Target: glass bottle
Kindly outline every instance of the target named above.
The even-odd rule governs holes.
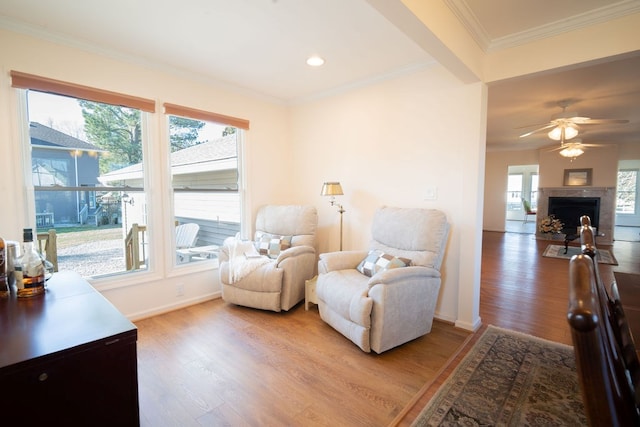
[[[34,246],[32,229],[28,228],[23,230],[23,248],[22,255],[19,259],[20,266],[15,265],[17,274],[19,266],[22,274],[22,280],[18,281],[18,276],[16,277],[17,293],[17,297],[30,297],[44,293],[45,287],[45,269],[40,255]]]
[[[9,240],[5,240],[6,254],[6,265],[7,275],[9,286],[10,292],[14,294],[16,293],[16,276],[15,271],[16,259],[20,257],[21,251],[20,242]]]
[[[0,298],[8,297],[10,293],[9,283],[7,277],[7,254],[6,247],[4,239],[0,238]]]

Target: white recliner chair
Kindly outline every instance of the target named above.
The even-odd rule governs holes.
[[[316,264],[316,231],[318,219],[316,207],[311,206],[281,205],[268,205],[259,209],[256,219],[254,240],[241,240],[237,238],[226,238],[219,255],[220,266],[219,271],[223,300],[233,304],[278,312],[282,310],[287,311],[303,299],[305,294],[305,281],[314,276]]]
[[[377,210],[373,218],[371,243],[368,251],[347,251],[320,254],[316,289],[320,315],[323,320],[359,346],[363,351],[381,353],[430,332],[441,283],[440,268],[442,264],[448,237],[449,225],[445,214],[440,210],[384,207]]]

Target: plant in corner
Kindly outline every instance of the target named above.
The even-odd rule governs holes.
[[[545,234],[558,234],[562,233],[563,228],[564,224],[558,219],[553,215],[549,215],[551,216],[546,217],[541,220],[539,230],[540,228],[540,233]]]

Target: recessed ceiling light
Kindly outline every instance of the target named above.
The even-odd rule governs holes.
[[[306,63],[310,66],[318,67],[324,64],[324,59],[318,56],[312,56],[307,59]]]

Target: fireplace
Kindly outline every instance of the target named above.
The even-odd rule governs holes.
[[[580,199],[592,204],[567,214],[559,212],[554,212],[564,224],[565,234],[575,234],[579,225],[579,219],[581,215],[589,215],[593,226],[597,225],[597,245],[613,245],[613,234],[615,221],[616,187],[568,187],[540,187],[538,195],[538,208],[536,238],[548,239],[548,235],[542,234],[539,229],[541,220],[549,214],[554,213],[550,208],[550,201],[555,198],[566,199]],[[595,199],[599,199],[597,209],[593,205]],[[571,231],[568,227],[574,227]]]
[[[563,233],[568,234],[576,234],[576,230],[580,225],[580,217],[586,215],[590,217],[592,226],[597,228],[599,225],[600,201],[600,197],[549,197],[548,202],[548,215],[553,215],[560,220],[564,224]]]

